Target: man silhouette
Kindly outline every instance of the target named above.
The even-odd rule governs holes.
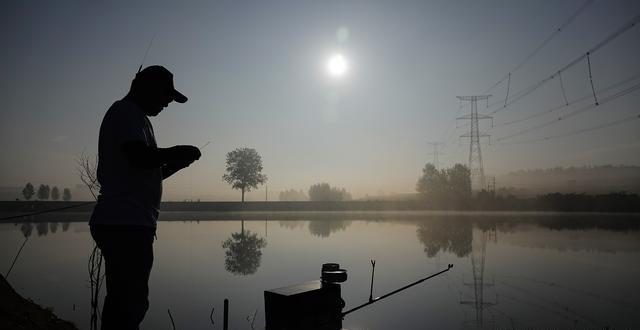
[[[147,116],[157,116],[172,100],[181,103],[188,101],[186,97],[174,88],[172,73],[162,66],[150,66],[136,74],[128,94],[121,100],[115,102],[105,114],[100,128],[97,177],[101,186],[100,194],[89,223],[92,236],[100,249],[105,260],[107,294],[105,298],[102,315],[102,329],[138,329],[148,308],[148,281],[153,262],[153,244],[162,192],[162,181],[181,169],[187,167],[201,156],[199,149],[193,146],[180,145],[168,148],[157,148],[153,128]]]

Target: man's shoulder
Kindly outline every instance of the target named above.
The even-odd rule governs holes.
[[[105,115],[105,120],[109,120],[118,122],[123,121],[129,122],[134,121],[144,122],[144,114],[135,103],[122,99],[124,100],[119,100],[113,103]]]
[[[110,107],[106,113],[111,113],[120,115],[135,116],[140,116],[138,117],[144,116],[143,112],[140,109],[136,104],[130,101],[125,99],[121,99],[114,102]]]

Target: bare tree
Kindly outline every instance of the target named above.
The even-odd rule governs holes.
[[[91,309],[90,320],[90,330],[98,330],[99,303],[100,293],[102,287],[104,276],[104,271],[102,266],[103,262],[103,255],[95,243],[89,258],[88,265],[88,269],[91,292],[91,298],[90,305]],[[87,187],[96,201],[100,188],[100,184],[97,178],[97,173],[98,155],[93,156],[88,155],[83,151],[80,155],[76,157],[77,170],[81,180]]]
[[[98,158],[97,154],[92,157],[83,151],[81,154],[76,157],[77,170],[79,174],[81,180],[88,188],[93,197],[97,200],[97,197],[100,190],[100,184],[97,178],[97,172]]]

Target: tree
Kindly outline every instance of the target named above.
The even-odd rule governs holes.
[[[70,201],[72,198],[71,192],[69,188],[64,188],[63,193],[62,199],[65,201]]]
[[[49,199],[50,191],[50,189],[48,185],[45,185],[41,184],[38,189],[37,196],[38,199],[43,200]]]
[[[449,190],[452,195],[452,197],[458,200],[464,200],[470,198],[472,193],[471,186],[471,173],[468,167],[464,165],[460,164],[455,164],[453,167],[446,170],[447,178],[448,182]]]
[[[351,194],[347,192],[344,188],[331,187],[328,183],[317,183],[319,184],[312,185],[309,189],[309,201],[346,201],[352,199]]]
[[[432,199],[439,199],[443,198],[447,189],[447,181],[445,173],[436,169],[434,165],[428,162],[422,170],[423,174],[419,179],[416,185],[416,190],[420,193],[426,197]]]
[[[97,176],[98,154],[91,157],[83,152],[76,158],[77,170],[81,180],[88,188],[93,197],[97,200],[98,195],[101,187],[99,182]]]
[[[55,201],[56,201],[60,198],[60,194],[59,190],[57,186],[54,186],[51,191],[51,199]]]
[[[267,176],[261,173],[262,169],[263,169],[261,157],[254,148],[238,148],[226,154],[226,172],[223,176],[224,180],[231,185],[233,189],[240,189],[242,193],[242,202],[244,202],[244,196],[245,192],[249,192],[267,181]]]
[[[35,190],[33,185],[31,183],[27,183],[25,187],[23,188],[22,193],[24,197],[26,200],[30,200],[33,195],[35,194]]]
[[[450,168],[440,170],[436,169],[433,164],[427,163],[423,169],[423,173],[416,185],[416,190],[426,197],[437,202],[453,202],[459,206],[464,204],[471,196],[471,176],[470,171],[467,166],[460,164],[456,164]]]

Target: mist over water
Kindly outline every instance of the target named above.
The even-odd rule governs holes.
[[[631,293],[639,291],[640,227],[637,216],[615,215],[563,215],[524,213],[495,214],[400,212],[368,215],[336,214],[313,220],[314,214],[300,215],[299,219],[205,221],[195,213],[188,217],[168,214],[158,225],[158,240],[154,243],[155,259],[150,281],[150,307],[142,329],[159,329],[172,327],[166,311],[170,309],[178,329],[212,329],[208,316],[213,308],[217,328],[222,325],[222,300],[229,298],[231,328],[250,329],[250,321],[256,312],[255,329],[265,326],[263,291],[319,278],[322,263],[337,262],[348,271],[349,278],[342,286],[342,295],[348,309],[368,300],[371,271],[369,259],[376,259],[374,296],[381,295],[454,264],[454,268],[447,273],[347,316],[342,324],[348,329],[433,329],[522,327],[537,328],[637,328],[640,324],[640,300]],[[29,238],[8,280],[19,293],[44,306],[52,307],[59,317],[73,321],[83,330],[89,326],[89,293],[87,259],[93,245],[86,222],[40,222],[36,216],[30,223],[0,224],[0,266],[8,268],[25,237]],[[58,221],[64,220],[65,214],[59,214]]]

